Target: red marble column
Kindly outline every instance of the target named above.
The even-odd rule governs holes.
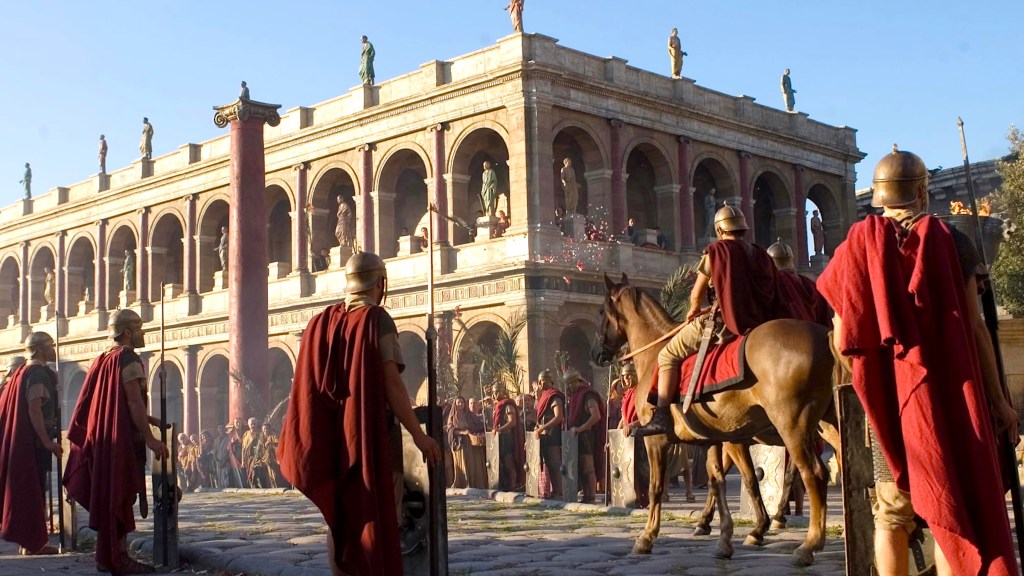
[[[611,186],[612,200],[612,233],[617,236],[624,234],[627,224],[627,209],[625,183],[622,176],[623,161],[621,147],[621,129],[623,124],[620,120],[610,119],[610,136],[609,141],[612,178]]]
[[[448,235],[448,222],[442,215],[449,214],[447,202],[447,187],[444,175],[447,171],[445,164],[445,132],[448,126],[443,123],[438,123],[427,130],[434,132],[434,156],[433,160],[434,168],[434,193],[433,202],[437,209],[433,214],[433,237],[432,241],[436,244],[447,244],[449,240]]]
[[[301,162],[292,168],[296,173],[296,209],[293,221],[293,236],[295,240],[293,247],[294,272],[308,272],[308,233],[307,227],[308,217],[307,208],[308,184],[307,184],[309,162]]]
[[[196,282],[198,262],[196,257],[197,251],[197,205],[197,194],[189,194],[184,198],[185,208],[186,229],[184,235],[184,287],[186,294],[197,294],[197,286]]]
[[[56,242],[57,250],[55,268],[54,272],[55,276],[56,287],[56,314],[58,319],[62,317],[67,319],[68,313],[66,307],[67,297],[66,299],[67,284],[65,244],[66,236],[66,232],[62,230],[56,233]]]
[[[798,269],[806,268],[809,264],[809,260],[807,240],[807,224],[805,215],[806,195],[803,178],[804,167],[798,164],[793,165],[794,174],[795,194],[794,193],[795,202],[794,223],[796,242],[796,257]]]
[[[741,204],[741,209],[746,219],[749,229],[745,237],[753,241],[755,235],[755,224],[753,214],[752,184],[749,182],[750,178],[750,163],[751,155],[743,151],[739,151],[740,182]]]
[[[23,324],[29,323],[31,316],[29,313],[29,276],[30,272],[29,257],[29,241],[22,241],[20,245],[21,249],[21,262],[19,296],[19,310],[20,322]]]
[[[138,210],[139,218],[139,243],[137,253],[137,262],[138,264],[136,272],[137,299],[141,305],[145,305],[149,303],[149,276],[148,272],[150,264],[149,259],[149,219],[150,209],[146,207]]]
[[[373,189],[373,152],[376,146],[371,143],[363,144],[358,150],[362,153],[362,163],[360,205],[358,209],[359,216],[362,222],[360,242],[361,250],[367,252],[375,252],[375,232],[372,195]]]
[[[198,346],[191,345],[180,348],[185,354],[184,361],[183,388],[182,392],[183,400],[184,432],[191,435],[200,431],[197,388],[198,382],[198,365],[197,358]]]
[[[102,219],[96,222],[97,229],[96,242],[97,247],[95,257],[95,291],[94,295],[95,307],[97,311],[107,311],[107,303],[106,299],[107,295],[106,277],[107,241],[106,235],[107,231],[107,219]]]
[[[690,167],[690,150],[691,140],[684,136],[680,136],[678,150],[678,167],[680,186],[678,197],[679,204],[678,209],[681,230],[679,244],[679,250],[694,250],[696,245],[693,197],[691,190]]]
[[[249,417],[244,395],[247,386],[262,399],[270,392],[267,371],[268,327],[268,294],[267,213],[265,201],[265,164],[263,130],[264,123],[279,124],[278,106],[247,100],[238,100],[228,106],[216,107],[215,124],[219,127],[230,125],[229,249],[228,273],[229,295],[228,326],[229,336],[229,416],[231,420]]]

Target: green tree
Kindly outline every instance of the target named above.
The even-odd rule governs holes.
[[[1010,155],[997,162],[997,169],[1002,178],[1002,185],[993,195],[993,208],[1008,223],[1017,226],[1024,224],[1024,132],[1011,125],[1007,137],[1010,143]],[[1000,247],[998,257],[992,268],[992,278],[1000,301],[1014,317],[1024,317],[1024,229],[1015,234],[1009,234]]]

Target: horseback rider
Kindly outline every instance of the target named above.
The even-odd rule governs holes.
[[[717,341],[723,342],[743,334],[769,319],[786,316],[776,290],[776,271],[770,257],[764,249],[745,240],[748,224],[741,210],[727,204],[715,213],[714,227],[717,240],[708,246],[697,267],[697,275],[690,297],[690,307],[683,326],[662,349],[658,357],[658,404],[651,421],[636,431],[640,435],[665,434],[674,428],[669,407],[678,396],[681,365],[685,359],[700,350],[703,339],[711,333],[706,329],[709,322],[713,322]],[[709,288],[714,288],[715,298],[713,307],[705,307]]]
[[[778,277],[778,287],[781,299],[786,305],[790,312],[790,317],[820,324],[831,329],[832,325],[832,312],[827,302],[818,291],[814,281],[797,273],[796,260],[793,249],[779,238],[776,243],[772,244],[767,251],[779,272]]]

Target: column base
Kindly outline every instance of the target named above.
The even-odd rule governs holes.
[[[307,270],[299,270],[288,275],[289,278],[297,278],[299,283],[299,297],[305,297],[315,293],[316,284],[314,275]]]
[[[109,174],[105,173],[100,173],[96,175],[97,192],[103,192],[109,190],[110,186],[110,178]]]
[[[21,209],[21,215],[24,216],[31,214],[33,210],[33,200],[29,198],[24,198],[20,201]]]
[[[828,256],[824,254],[817,254],[810,257],[810,266],[811,270],[817,273],[821,273],[825,268],[830,260]]]
[[[494,234],[498,219],[493,216],[484,216],[477,219],[475,224],[477,232],[474,241],[479,242],[486,241],[494,238]]]

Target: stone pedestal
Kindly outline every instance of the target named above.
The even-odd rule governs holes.
[[[830,260],[828,256],[824,254],[817,254],[810,257],[810,266],[811,270],[815,272],[820,274],[825,268]]]
[[[642,246],[645,244],[652,244],[657,246],[657,231],[650,229],[641,229],[637,231],[636,245]]]
[[[227,272],[223,270],[219,271],[214,271],[214,290],[223,290],[228,288],[228,280],[229,280]]]
[[[330,262],[329,269],[344,269],[344,268],[348,260],[352,255],[353,251],[351,247],[336,246],[330,249]]]
[[[268,266],[268,280],[275,280],[287,277],[291,270],[290,264],[286,262],[271,262]]]
[[[422,248],[421,237],[413,235],[409,235],[407,236],[400,236],[398,239],[398,249],[397,256],[406,256],[422,252]]]
[[[24,198],[20,202],[20,208],[21,206],[20,214],[24,216],[32,213],[33,207],[33,203],[32,199]]]
[[[89,314],[94,308],[94,302],[90,299],[86,298],[79,302],[77,306],[78,316],[83,316]]]
[[[490,240],[494,236],[494,232],[498,219],[493,216],[484,216],[476,219],[476,228],[477,232],[475,237],[475,241],[478,242]]]
[[[47,304],[40,307],[40,321],[45,322],[50,320],[54,318],[54,312],[55,308],[53,304]]]
[[[97,192],[103,192],[109,190],[110,186],[110,178],[109,174],[104,173],[96,174]]]
[[[153,161],[140,158],[133,163],[133,169],[136,175],[141,179],[147,178],[153,176]]]
[[[580,214],[573,213],[571,214],[567,214],[564,218],[565,236],[573,238],[577,240],[582,240],[586,239],[586,217]]]
[[[164,284],[163,295],[164,299],[173,299],[177,297],[182,293],[183,289],[183,284],[172,283],[170,284]]]
[[[123,290],[119,292],[119,303],[121,308],[128,308],[132,306],[136,301],[136,294],[135,290]]]
[[[18,324],[19,320],[19,316],[17,314],[13,314],[6,317],[6,321],[5,326],[7,328],[11,328]]]

